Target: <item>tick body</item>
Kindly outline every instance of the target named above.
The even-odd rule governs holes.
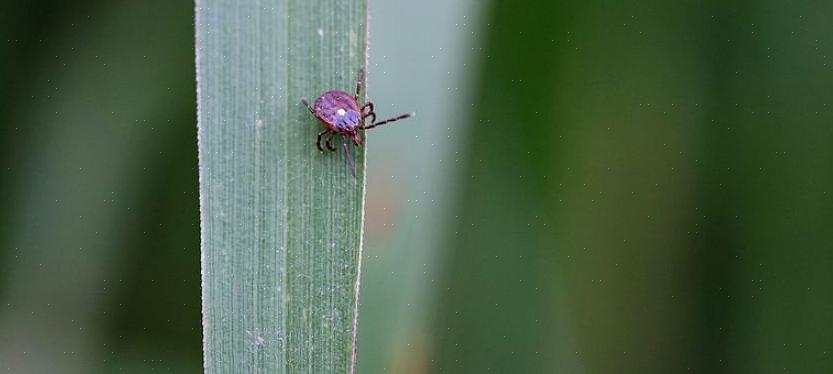
[[[361,143],[361,139],[356,139],[360,122],[362,119],[361,110],[355,97],[343,91],[328,91],[317,98],[312,108],[314,116],[330,131],[339,134],[351,137],[357,145]]]
[[[300,100],[307,108],[326,128],[318,134],[316,144],[320,151],[325,151],[321,144],[324,136],[329,136],[325,143],[328,150],[337,151],[332,142],[336,136],[350,138],[356,147],[362,144],[360,131],[374,128],[378,126],[393,122],[410,117],[413,114],[405,114],[377,122],[373,103],[368,101],[363,105],[359,106],[359,99],[363,77],[363,70],[360,69],[356,84],[356,90],[354,95],[341,91],[327,91],[317,98],[312,106],[304,99]],[[345,154],[351,167],[351,171],[355,177],[355,166],[349,156],[346,142],[343,143]],[[370,124],[366,123],[370,117]]]

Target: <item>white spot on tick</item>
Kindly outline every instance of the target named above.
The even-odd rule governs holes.
[[[343,116],[347,113],[346,112],[344,109],[340,108],[335,112],[340,116]]]

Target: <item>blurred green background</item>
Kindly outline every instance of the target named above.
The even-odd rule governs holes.
[[[367,215],[359,342],[359,373],[833,373],[833,146],[833,3],[826,1],[562,1],[371,1],[369,91],[381,115],[417,111],[416,119],[373,132],[369,140]],[[9,1],[0,4],[0,319],[0,373],[201,372],[201,356],[193,18],[193,3],[188,1]]]

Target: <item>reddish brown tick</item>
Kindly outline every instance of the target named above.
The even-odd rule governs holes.
[[[357,146],[362,145],[362,138],[358,130],[367,130],[412,116],[412,113],[400,115],[392,118],[377,122],[373,102],[367,101],[361,108],[358,103],[365,71],[360,70],[357,78],[355,95],[351,95],[346,92],[333,90],[325,92],[315,100],[314,105],[310,106],[309,102],[305,99],[300,100],[314,116],[324,125],[325,129],[318,134],[316,144],[319,150],[324,151],[321,143],[324,136],[329,135],[325,143],[328,150],[336,152],[336,148],[332,143],[336,135],[352,139],[353,143]],[[343,142],[343,147],[352,172],[355,177],[355,165],[350,157],[347,147],[347,142]],[[368,118],[372,118],[369,125],[365,123]]]

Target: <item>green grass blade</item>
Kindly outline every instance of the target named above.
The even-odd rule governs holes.
[[[341,153],[320,153],[313,143],[321,127],[299,103],[302,96],[312,99],[326,89],[354,90],[357,71],[366,65],[366,0],[290,0],[229,2],[213,0],[197,0],[196,23],[203,291],[204,351],[206,373],[253,372],[277,373],[294,372],[352,372],[364,196],[364,150],[351,147],[359,179],[353,179]]]

